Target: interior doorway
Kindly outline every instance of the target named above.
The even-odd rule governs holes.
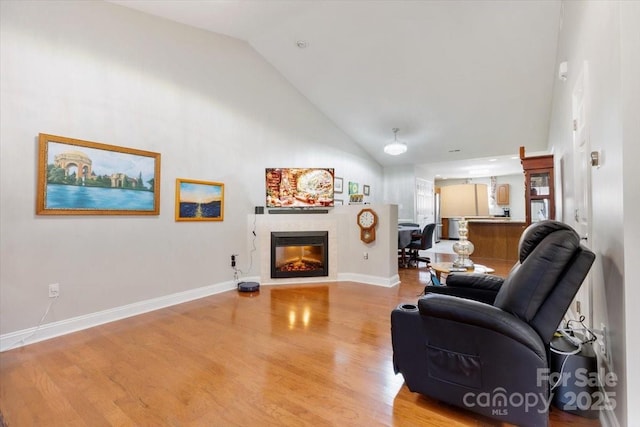
[[[434,195],[434,182],[420,178],[416,178],[416,194],[415,198],[416,202],[416,212],[415,217],[421,228],[430,223],[434,223],[435,219],[434,210],[435,210]]]

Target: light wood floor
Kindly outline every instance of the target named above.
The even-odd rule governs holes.
[[[500,424],[448,406],[410,392],[403,384],[402,376],[393,374],[390,334],[390,311],[402,302],[415,302],[427,279],[425,268],[400,270],[401,286],[388,288],[345,282],[293,286],[261,287],[259,294],[242,294],[232,291],[101,326],[0,354],[0,411],[7,426],[420,426],[495,426]],[[553,410],[551,416],[551,426],[596,426],[597,422]],[[496,268],[496,274],[505,275],[510,267],[486,260],[474,260]]]

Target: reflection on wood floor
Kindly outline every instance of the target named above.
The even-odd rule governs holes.
[[[425,268],[400,270],[401,285],[389,288],[347,282],[262,287],[258,294],[242,294],[232,291],[127,319],[2,353],[0,357],[0,410],[8,426],[358,426],[492,426],[501,424],[412,393],[404,386],[402,376],[393,374],[390,334],[390,311],[402,302],[415,302],[429,278]],[[595,426],[597,422],[553,410],[551,416],[551,426]],[[484,260],[475,261],[495,268],[497,274],[504,275],[511,266]],[[450,255],[435,256],[434,262],[450,260]]]

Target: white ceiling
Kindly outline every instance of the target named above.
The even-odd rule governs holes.
[[[321,111],[383,166],[417,164],[448,177],[490,176],[521,172],[520,161],[513,158],[522,144],[530,154],[546,150],[561,9],[560,0],[458,0],[441,1],[365,0],[342,1],[264,0],[112,0],[118,4],[203,29],[245,40]],[[408,144],[408,153],[393,157],[383,153],[383,146],[392,140],[394,127],[400,128],[398,139]],[[297,41],[306,41],[307,47],[302,49],[297,46]],[[469,170],[484,171],[473,176]]]

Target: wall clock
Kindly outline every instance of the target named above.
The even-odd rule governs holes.
[[[375,234],[375,228],[377,224],[377,214],[373,210],[369,208],[365,208],[360,211],[357,216],[357,223],[360,228],[360,236],[361,240],[365,243],[370,243],[374,241],[376,237]]]

